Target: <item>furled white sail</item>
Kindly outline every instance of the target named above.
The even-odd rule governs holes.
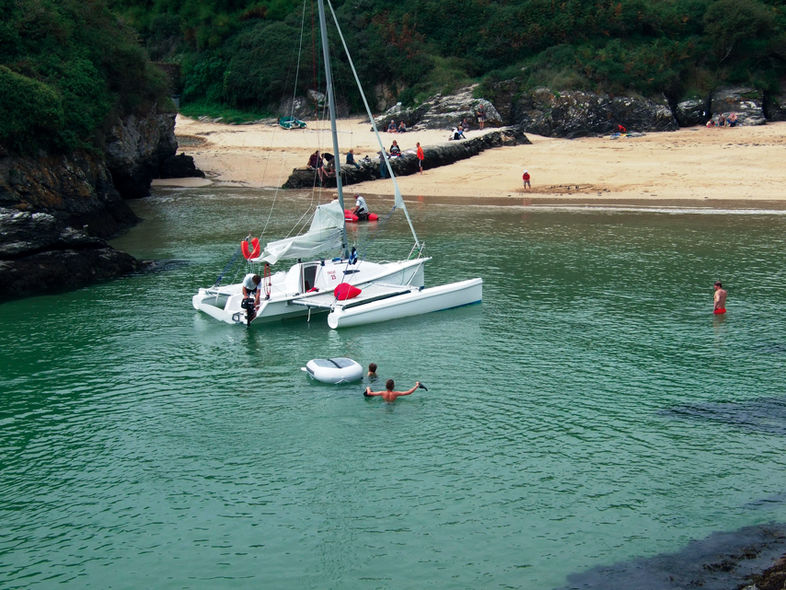
[[[252,259],[256,262],[267,262],[272,265],[282,259],[311,258],[330,250],[338,252],[341,246],[344,223],[344,211],[337,199],[330,203],[317,207],[312,222],[308,231],[300,235],[267,243],[264,250],[259,257]]]

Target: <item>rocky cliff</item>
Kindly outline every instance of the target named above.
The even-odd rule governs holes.
[[[42,293],[50,293],[77,288],[142,268],[143,264],[127,254],[114,250],[104,240],[116,235],[138,221],[124,199],[142,197],[148,195],[151,180],[173,161],[177,147],[174,135],[175,114],[154,110],[145,117],[130,116],[116,122],[108,136],[104,155],[84,151],[63,155],[14,156],[0,151],[0,264],[0,301]]]
[[[548,88],[540,88],[522,93],[513,79],[496,83],[488,98],[479,98],[477,86],[466,87],[449,96],[436,95],[418,106],[407,108],[398,103],[374,121],[383,130],[390,120],[404,121],[408,128],[449,128],[468,122],[471,129],[477,129],[477,109],[482,106],[486,115],[485,127],[518,126],[522,131],[547,136],[568,138],[614,133],[620,124],[628,131],[642,132],[669,131],[681,127],[705,124],[708,120],[735,113],[739,125],[762,125],[768,120],[786,120],[786,93],[769,96],[753,88],[739,87],[718,88],[708,95],[671,103],[664,97],[654,99],[631,94],[614,96],[585,91],[560,91]]]

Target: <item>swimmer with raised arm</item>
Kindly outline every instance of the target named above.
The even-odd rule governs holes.
[[[398,397],[412,394],[420,386],[420,382],[416,381],[414,386],[410,389],[406,391],[394,391],[395,384],[393,379],[388,379],[386,382],[386,389],[382,391],[371,391],[371,387],[367,387],[364,393],[365,397],[376,396],[380,396],[387,402],[394,402]]]

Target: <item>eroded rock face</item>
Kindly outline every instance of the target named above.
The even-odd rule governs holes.
[[[0,152],[0,264],[0,301],[45,292],[57,292],[80,287],[139,269],[142,264],[129,255],[113,249],[103,240],[123,231],[138,221],[124,199],[147,196],[152,178],[159,173],[162,163],[174,157],[177,147],[174,132],[175,114],[153,112],[147,117],[130,116],[116,124],[108,139],[105,156],[83,151],[64,155],[14,156]]]
[[[732,113],[737,114],[737,125],[762,125],[766,123],[763,106],[764,102],[763,94],[755,89],[743,87],[721,89],[713,93],[711,99],[711,115],[716,116],[723,116],[727,118]]]
[[[3,237],[0,249],[0,301],[38,294],[51,294],[83,287],[87,285],[141,269],[143,264],[127,254],[111,248],[104,240],[72,228],[51,214],[43,213],[22,212],[0,207],[0,233]]]
[[[680,127],[687,127],[705,124],[709,118],[709,99],[694,98],[679,102],[675,107],[674,114]]]
[[[502,118],[493,104],[484,98],[474,98],[475,85],[462,89],[450,96],[437,95],[415,108],[405,108],[399,103],[389,109],[382,115],[374,119],[380,131],[384,131],[392,119],[397,123],[403,120],[408,128],[422,128],[433,129],[440,128],[449,129],[462,124],[466,121],[469,125],[469,129],[477,130],[479,126],[478,119],[479,111],[483,111],[485,118],[485,128],[504,126]]]
[[[777,121],[786,121],[786,93],[782,94],[778,94],[770,97],[768,101],[768,115],[770,120]]]
[[[675,130],[679,127],[665,99],[658,101],[632,96],[611,97],[607,95],[578,91],[555,92],[545,88],[541,88],[519,97],[512,110],[515,124],[520,125],[524,131],[552,137],[576,137],[597,135],[615,132],[620,124],[629,131],[664,131]]]
[[[111,176],[102,159],[98,156],[83,151],[68,155],[50,155],[37,158],[27,157],[0,157],[0,206],[20,211],[48,213],[63,223],[84,230],[89,234],[105,238],[114,235],[139,221],[114,187]]]
[[[154,111],[144,118],[131,115],[117,121],[110,131],[105,146],[106,164],[112,175],[113,183],[123,198],[140,198],[148,196],[152,179],[158,175],[161,163],[176,155],[177,145],[174,133],[176,113],[160,113]]]

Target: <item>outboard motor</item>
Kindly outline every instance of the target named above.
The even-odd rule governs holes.
[[[251,323],[254,318],[256,314],[255,303],[255,299],[251,297],[243,299],[241,303],[241,308],[246,309],[246,317],[247,325]]]

